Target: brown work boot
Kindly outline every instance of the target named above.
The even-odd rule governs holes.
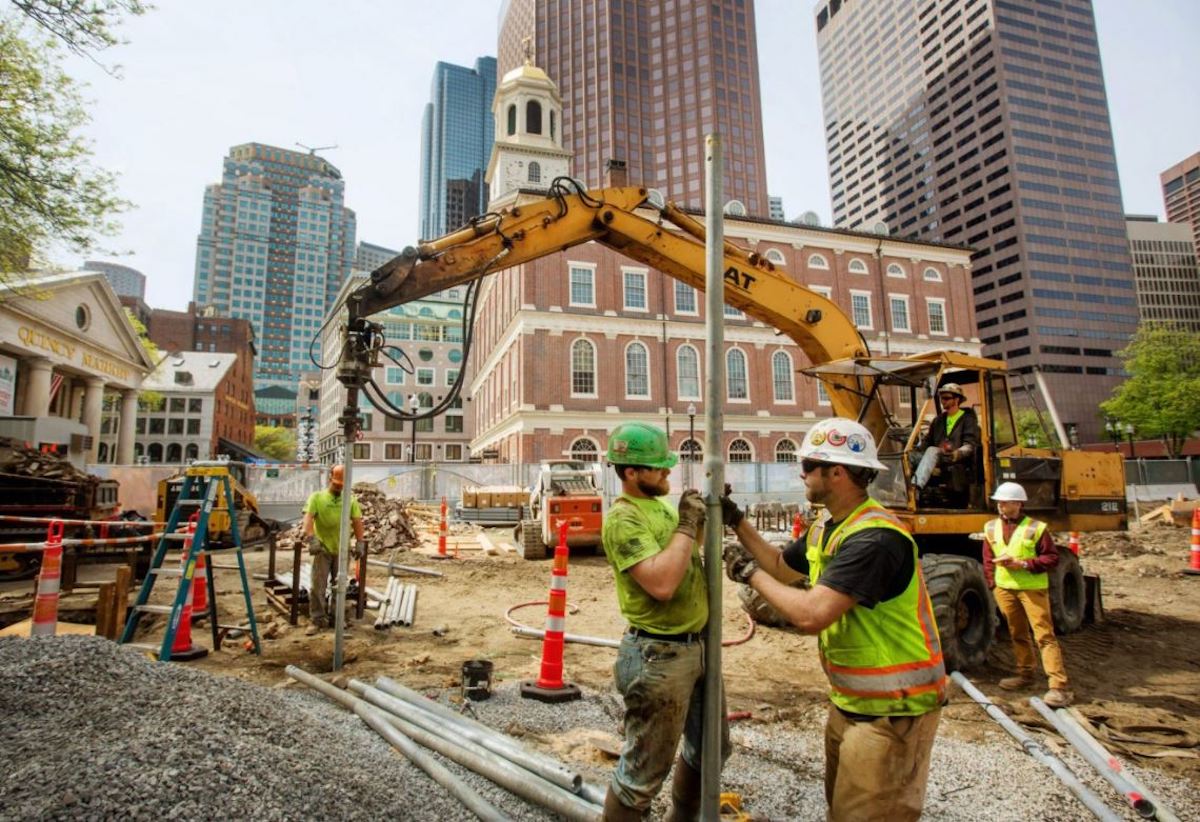
[[[671,790],[672,802],[670,808],[664,818],[664,822],[693,822],[698,819],[701,801],[701,774],[688,765],[681,755],[676,760]]]
[[[1057,689],[1051,688],[1043,697],[1043,702],[1052,708],[1065,708],[1071,705],[1074,699],[1073,691],[1066,689]]]
[[[622,803],[611,787],[609,787],[605,799],[602,818],[603,822],[640,822],[643,818],[642,812],[629,808]]]
[[[1033,681],[1032,677],[1021,675],[1002,678],[998,684],[1001,689],[1012,691],[1020,690],[1028,687],[1032,685]]]

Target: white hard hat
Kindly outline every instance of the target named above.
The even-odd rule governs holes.
[[[884,471],[889,469],[878,459],[876,444],[869,430],[853,420],[835,417],[818,422],[809,431],[799,451],[800,460],[809,459],[832,464],[863,467]]]
[[[1024,502],[1028,501],[1027,493],[1023,487],[1018,483],[1009,481],[1000,484],[990,498],[995,501]]]

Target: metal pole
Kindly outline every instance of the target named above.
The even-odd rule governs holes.
[[[357,406],[359,388],[355,386],[347,386],[346,406],[343,411],[344,480],[339,528],[337,563],[337,581],[335,587],[335,629],[332,671],[341,671],[343,660],[345,623],[345,609],[349,563],[348,559],[353,479],[353,448],[358,425]]]
[[[1053,424],[1063,450],[1072,450],[1072,445],[1059,415],[1054,401],[1049,392],[1045,378],[1039,367],[1033,366],[1033,372],[1036,383],[1042,395],[1052,419]]]
[[[722,707],[721,679],[722,547],[723,528],[719,495],[724,486],[723,437],[723,409],[725,398],[724,337],[723,331],[724,301],[723,169],[721,137],[715,131],[705,138],[706,192],[706,356],[710,371],[706,394],[705,417],[705,457],[707,515],[704,548],[709,618],[705,630],[705,694],[703,716],[701,819],[712,822],[719,819]]]

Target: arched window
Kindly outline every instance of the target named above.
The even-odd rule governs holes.
[[[625,368],[626,396],[632,398],[648,398],[650,394],[648,358],[648,352],[645,346],[639,342],[633,342],[627,346],[625,353]]]
[[[541,177],[540,164],[535,161],[531,161],[528,166],[528,181],[536,183],[541,182]]]
[[[542,110],[539,102],[535,100],[529,100],[526,105],[526,116],[525,131],[529,134],[539,135],[543,133],[542,126]]]
[[[163,447],[161,443],[153,443],[149,445],[148,454],[148,461],[152,463],[161,463],[163,460]]]
[[[182,446],[178,443],[172,443],[168,445],[166,452],[166,462],[172,464],[182,462]]]
[[[794,393],[793,365],[790,355],[784,351],[776,351],[772,356],[772,371],[774,398],[776,402],[793,402],[795,398]]]
[[[925,267],[923,274],[923,280],[929,281],[940,282],[942,278],[941,274],[935,268],[929,267]]]
[[[896,263],[890,263],[887,267],[886,272],[889,277],[900,278],[905,278],[906,274],[902,266]]]
[[[776,265],[785,265],[785,258],[782,252],[777,249],[772,248],[767,251],[765,255],[767,260]]]
[[[689,438],[684,440],[679,449],[680,459],[686,462],[701,462],[703,459],[703,448],[700,442],[694,439]]]
[[[141,443],[134,443],[134,455],[135,459],[143,456],[145,452],[144,447]]]
[[[199,458],[198,446],[194,443],[186,445],[185,452],[185,459],[189,461],[196,460]]]
[[[98,463],[106,463],[108,460],[108,453],[109,451],[108,444],[101,442],[98,447],[97,453]]]
[[[728,454],[728,462],[733,463],[747,463],[753,461],[753,451],[749,443],[742,439],[738,438],[733,440],[730,444]]]
[[[797,456],[798,451],[796,443],[789,439],[782,439],[776,444],[775,453],[775,461],[778,463],[794,463],[798,461]]]
[[[517,128],[517,108],[514,104],[510,104],[507,110],[507,117],[506,130],[508,135],[515,135]]]
[[[677,394],[680,399],[700,399],[699,354],[693,346],[684,343],[677,351]]]
[[[596,396],[596,360],[595,347],[588,339],[578,339],[572,344],[571,353],[571,396]]]
[[[848,270],[850,273],[861,274],[868,274],[868,268],[864,261],[858,258],[852,258],[849,263]]]
[[[823,269],[827,270],[829,267],[827,260],[822,254],[812,254],[808,259],[808,265],[810,268]]]
[[[728,351],[726,355],[727,389],[727,398],[731,400],[748,400],[748,373],[746,355],[740,350],[735,348]]]
[[[570,445],[570,459],[588,462],[599,462],[599,450],[596,442],[588,438],[578,438]]]

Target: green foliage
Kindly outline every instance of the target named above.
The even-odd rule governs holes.
[[[149,337],[147,328],[133,313],[127,306],[124,310],[127,318],[137,334],[139,341],[149,360],[153,365],[157,365],[163,357],[161,351]],[[139,410],[152,412],[164,410],[165,405],[165,397],[159,392],[151,390],[144,390],[139,392],[138,399]]]
[[[254,446],[256,450],[281,462],[289,462],[294,461],[296,453],[296,439],[295,432],[289,428],[256,425]]]
[[[138,0],[11,0],[12,4],[28,19],[63,43],[73,52],[80,55],[94,58],[94,53],[108,48],[120,42],[112,31],[125,15],[138,16],[153,7]]]
[[[1044,410],[1040,420],[1036,411],[1030,407],[1016,411],[1016,420],[1019,444],[1028,445],[1032,438],[1033,447],[1040,448],[1061,448],[1050,414]],[[1046,428],[1043,428],[1043,420]]]
[[[1121,425],[1132,424],[1138,437],[1161,437],[1173,457],[1179,457],[1185,440],[1200,426],[1200,334],[1166,324],[1146,323],[1141,326],[1128,347],[1119,352],[1130,377],[1116,389],[1112,397],[1101,404],[1101,410],[1108,418],[1119,421]]]

